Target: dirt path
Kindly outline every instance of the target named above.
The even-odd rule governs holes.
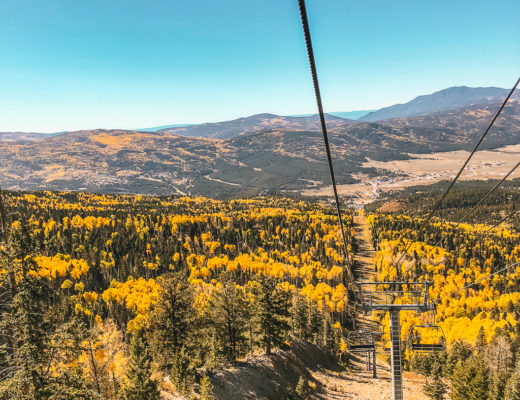
[[[358,213],[354,216],[355,232],[355,236],[358,246],[358,250],[354,258],[355,270],[355,274],[357,281],[373,281],[376,277],[376,273],[373,267],[375,254],[371,239],[371,235],[365,215]]]
[[[392,387],[390,367],[386,361],[387,355],[379,354],[377,361],[377,372],[378,378],[372,378],[372,371],[366,371],[365,365],[364,354],[358,354],[352,361],[348,371],[344,372],[325,371],[321,370],[313,373],[314,378],[323,384],[323,393],[316,398],[324,399],[341,400],[345,399],[356,400],[392,400]],[[374,268],[375,251],[372,245],[371,234],[365,216],[358,213],[354,219],[358,249],[354,259],[354,274],[357,281],[362,282],[376,281],[377,274]],[[424,383],[424,377],[404,371],[403,378],[404,400],[428,400],[427,396],[421,391]],[[360,314],[357,321],[357,328],[379,332],[383,331],[380,324]]]
[[[346,372],[340,373],[332,371],[322,371],[316,372],[312,375],[322,383],[324,392],[317,398],[321,399],[342,400],[392,400],[392,388],[390,368],[384,361],[378,359],[378,379],[372,378],[371,372],[367,372],[364,367],[364,360],[359,360],[354,362],[352,367]],[[428,398],[422,391],[422,387],[424,383],[424,378],[418,375],[404,371],[403,378],[404,400],[428,400]]]
[[[354,275],[357,282],[372,282],[377,280],[377,273],[374,267],[374,258],[376,253],[372,244],[371,234],[369,228],[365,215],[358,212],[354,217],[355,231],[355,236],[358,248],[354,260]],[[356,328],[379,332],[382,330],[379,324],[371,320],[360,313],[358,316],[356,323]],[[363,289],[372,290],[374,287],[368,286]]]

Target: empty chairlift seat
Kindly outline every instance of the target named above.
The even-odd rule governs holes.
[[[374,352],[376,349],[374,336],[373,332],[365,330],[360,330],[356,331],[348,332],[348,338],[347,343],[348,347],[348,351],[352,353],[357,353]]]
[[[446,339],[443,331],[440,326],[433,324],[427,324],[423,325],[415,325],[411,326],[407,339],[407,345],[409,350],[413,352],[421,352],[425,353],[434,352],[443,352],[446,348]]]

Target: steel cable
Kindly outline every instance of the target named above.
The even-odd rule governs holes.
[[[353,282],[353,278],[350,259],[349,260],[348,244],[343,222],[336,182],[333,166],[324,113],[322,103],[314,54],[308,20],[305,3],[305,0],[298,0],[299,8],[306,46],[311,72],[318,109],[319,116],[322,130],[323,138],[333,190],[336,207],[343,243],[346,261],[349,273],[349,279]]]
[[[520,82],[520,78],[519,77],[515,84],[506,97],[485,131],[464,163],[453,180],[452,180],[450,184],[441,197],[436,203],[431,212],[427,214],[426,221],[427,223],[431,219],[449,193],[467,165],[471,159],[478,149],[483,140],[486,136],[502,111],[517,87]],[[397,262],[397,267],[399,266],[401,261],[407,253],[413,242],[412,240],[408,245]],[[517,168],[515,167],[513,170]]]

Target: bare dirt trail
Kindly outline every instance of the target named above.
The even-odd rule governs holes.
[[[363,213],[359,212],[354,216],[355,231],[355,235],[357,246],[357,251],[354,260],[354,275],[357,282],[373,282],[377,280],[377,273],[374,267],[375,263],[374,260],[376,253],[373,246],[371,233],[367,221],[366,217]],[[356,323],[356,329],[364,329],[372,331],[380,331],[382,330],[379,324],[369,319],[361,314],[359,314]],[[368,286],[363,289],[372,290],[374,287]]]
[[[314,398],[318,399],[345,400],[392,400],[392,388],[390,368],[387,363],[378,358],[378,378],[372,378],[372,373],[365,370],[364,360],[360,359],[354,362],[347,372],[342,372],[326,371],[320,370],[313,373],[313,377],[323,385],[322,393]],[[404,400],[428,400],[428,398],[422,391],[422,387],[424,383],[424,378],[418,375],[404,371],[403,378]]]
[[[375,281],[376,275],[374,268],[373,268],[375,253],[372,243],[371,235],[367,221],[366,216],[359,211],[354,217],[355,231],[356,229],[355,236],[358,246],[358,250],[354,258],[354,260],[356,271],[356,277],[358,281]]]
[[[342,400],[347,399],[354,400],[392,400],[392,394],[391,370],[387,360],[388,356],[384,354],[378,356],[377,363],[377,378],[372,378],[372,371],[366,371],[363,353],[350,360],[350,366],[346,372],[320,371],[313,373],[314,378],[323,384],[323,391],[322,396],[316,398],[325,399]],[[363,214],[359,213],[355,217],[356,237],[358,248],[354,261],[354,274],[357,281],[368,282],[377,280],[377,274],[374,268],[375,251],[372,244],[371,235],[366,218]],[[403,378],[404,400],[429,400],[422,390],[424,382],[424,377],[404,371]],[[381,331],[382,329],[379,323],[371,320],[360,315],[357,324],[358,329],[366,329],[374,331]]]

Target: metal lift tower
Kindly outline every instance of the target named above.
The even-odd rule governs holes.
[[[434,303],[429,300],[429,288],[433,286],[433,282],[357,282],[360,291],[359,295],[360,301],[359,306],[361,310],[366,313],[379,310],[389,312],[390,320],[391,364],[392,378],[393,400],[403,400],[402,377],[401,340],[400,317],[400,311],[411,311],[426,312],[434,309]],[[398,305],[395,300],[400,300]]]

